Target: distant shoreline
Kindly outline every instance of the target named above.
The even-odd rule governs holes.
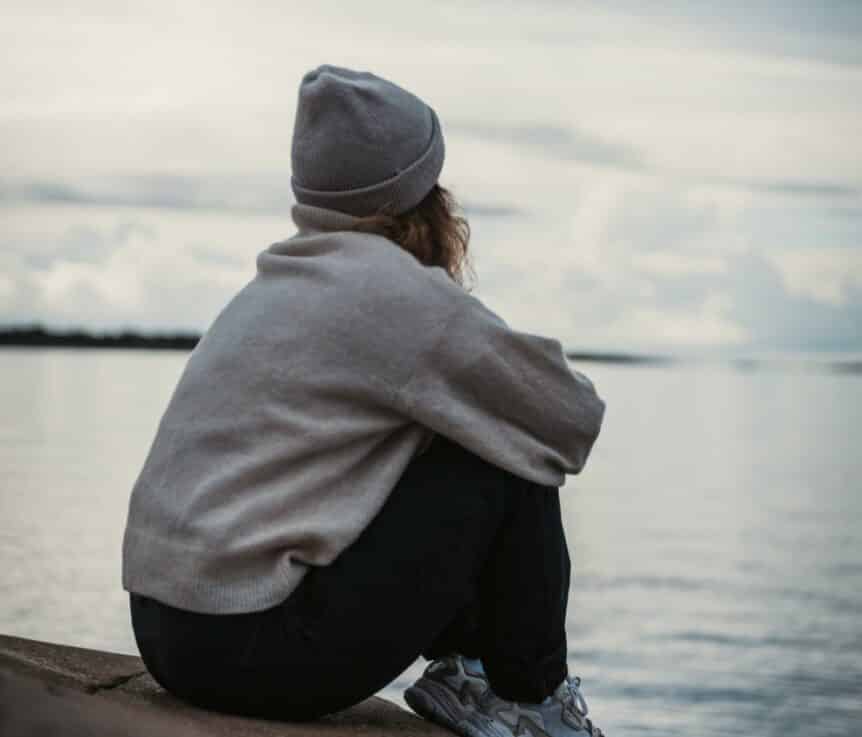
[[[144,334],[129,330],[113,333],[94,334],[81,330],[60,331],[47,329],[40,327],[17,327],[0,329],[0,346],[29,347],[98,348],[106,349],[123,348],[173,350],[192,350],[197,344],[201,336],[195,333],[181,333]]]
[[[192,351],[201,338],[200,334],[191,332],[143,333],[132,330],[100,333],[92,333],[81,329],[69,330],[57,330],[38,325],[29,325],[0,328],[0,347],[47,348],[126,349]],[[739,371],[748,371],[766,368],[804,368],[839,373],[862,374],[862,359],[818,359],[810,360],[742,357],[713,359],[705,358],[619,352],[581,351],[563,351],[566,358],[572,361],[633,366],[663,366],[683,364],[715,363],[729,366]]]
[[[193,350],[202,336],[195,333],[171,333],[149,334],[128,330],[111,333],[91,333],[80,329],[65,331],[49,329],[39,326],[0,328],[0,346],[31,347],[93,348],[110,349],[128,349]],[[644,355],[610,352],[566,352],[566,357],[571,360],[621,364],[667,364],[675,361],[672,357],[653,355]]]

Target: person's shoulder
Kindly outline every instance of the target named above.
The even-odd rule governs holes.
[[[449,307],[465,298],[467,294],[463,287],[453,280],[443,267],[426,265],[397,243],[381,235],[351,231],[348,237],[356,243],[362,242],[365,246],[359,269],[362,273],[363,291],[368,298],[381,298],[391,302],[396,301],[408,307],[413,304],[426,309]]]

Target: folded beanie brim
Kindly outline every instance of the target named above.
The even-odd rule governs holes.
[[[436,112],[429,106],[432,123],[432,133],[429,145],[420,157],[394,176],[373,185],[345,190],[316,190],[303,187],[291,175],[291,186],[298,202],[339,211],[356,216],[372,215],[388,204],[391,214],[398,215],[416,206],[427,194],[437,181],[442,170],[445,154],[445,146],[441,128]]]

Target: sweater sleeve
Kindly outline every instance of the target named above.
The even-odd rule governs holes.
[[[472,295],[465,295],[434,336],[428,347],[420,354],[410,378],[401,389],[401,401],[410,418],[451,439],[490,462],[524,478],[545,485],[562,486],[566,475],[581,472],[601,427],[605,406],[588,377],[570,368],[558,340],[511,329],[503,320]]]

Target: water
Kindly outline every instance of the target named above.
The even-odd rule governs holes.
[[[592,715],[611,735],[858,735],[862,730],[862,467],[857,438],[862,411],[862,376],[779,370],[745,372],[717,366],[625,367],[581,363],[608,402],[606,424],[585,473],[569,479],[563,495],[566,526],[574,566],[568,625],[571,669],[582,676]],[[119,551],[129,491],[148,448],[158,420],[187,356],[179,352],[0,350],[0,632],[125,652],[136,652],[119,577]],[[423,667],[420,661],[382,693],[401,704],[400,691]]]

